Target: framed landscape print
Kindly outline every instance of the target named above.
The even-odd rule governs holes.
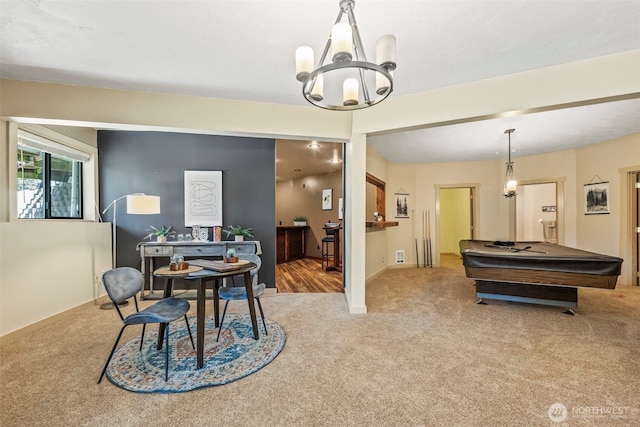
[[[396,200],[396,204],[395,217],[398,218],[409,218],[408,200],[409,194],[403,193],[395,193]]]
[[[184,204],[185,226],[188,227],[196,225],[207,226],[222,226],[222,171],[184,171]]]
[[[609,186],[609,182],[602,182],[598,183],[584,184],[585,206],[585,215],[604,214],[609,214],[609,203],[608,198]]]

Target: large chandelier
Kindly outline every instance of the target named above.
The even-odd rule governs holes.
[[[505,197],[510,198],[516,196],[517,181],[514,177],[513,168],[513,163],[511,160],[511,142],[510,138],[515,129],[508,129],[503,132],[508,134],[508,160],[505,177],[505,181],[503,193]]]
[[[343,111],[362,109],[372,106],[386,99],[393,90],[393,81],[392,72],[396,67],[396,37],[388,34],[380,37],[377,42],[376,53],[376,63],[368,62],[362,44],[353,10],[356,0],[339,0],[340,10],[317,67],[314,70],[314,52],[310,46],[301,46],[296,49],[296,78],[303,83],[302,91],[305,98],[312,104],[325,109]],[[332,60],[324,66],[325,59],[331,47]],[[346,13],[349,22],[341,22]],[[375,85],[375,91],[370,91]]]

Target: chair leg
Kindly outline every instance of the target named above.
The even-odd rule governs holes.
[[[169,354],[169,324],[167,323],[165,327],[165,382],[168,381],[168,374]]]
[[[262,320],[263,325],[265,332],[266,335],[268,335],[264,314],[259,297],[254,298],[256,299],[260,313]]]
[[[142,351],[143,344],[145,332],[146,324],[143,324],[142,327],[142,331],[140,343],[139,351]]]
[[[193,349],[195,349],[195,347],[192,334],[187,317],[186,313],[184,317],[190,338],[192,345]]]
[[[99,385],[104,376],[109,363],[115,351],[123,333],[123,332],[127,325],[124,325],[121,329],[116,340],[108,358],[105,364],[99,379],[98,383]]]
[[[216,342],[218,342],[224,319],[229,301],[227,300],[224,307],[222,317],[219,328],[216,340]]]

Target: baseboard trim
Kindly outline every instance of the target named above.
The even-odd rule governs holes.
[[[374,274],[365,280],[365,284],[367,284],[381,275],[388,270],[396,269],[415,268],[421,268],[414,264],[400,264],[396,265],[389,265]]]
[[[62,312],[46,318],[24,327],[4,335],[0,336],[0,345],[4,344],[23,337],[28,334],[52,323],[65,318],[81,310],[83,310],[92,306],[98,306],[105,302],[110,301],[107,295],[106,295],[82,304]]]

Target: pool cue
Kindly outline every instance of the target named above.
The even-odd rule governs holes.
[[[430,228],[430,212],[431,211],[427,210],[427,234],[428,248],[429,252],[428,255],[428,263],[429,267],[432,267],[433,263],[433,258],[431,241]]]
[[[420,267],[419,258],[418,244],[418,240],[415,228],[415,215],[414,210],[411,211],[412,221],[412,234],[414,234],[415,241],[416,259],[416,263],[418,269]]]
[[[426,242],[426,234],[425,215],[425,211],[422,211],[421,216],[422,232],[423,250],[424,248],[423,257],[423,262],[425,269],[427,266],[427,258],[428,254]]]
[[[429,221],[428,210],[423,212],[425,227],[425,233],[426,237],[425,242],[425,261],[424,259],[425,269],[427,266],[431,266],[431,253],[430,230],[430,226]]]
[[[531,249],[531,246],[527,246],[523,248],[519,248],[509,247],[497,245],[486,244],[483,246],[487,247],[496,248],[510,251],[513,253],[524,251],[539,253],[545,254],[549,254],[549,252],[543,251],[539,251]]]

